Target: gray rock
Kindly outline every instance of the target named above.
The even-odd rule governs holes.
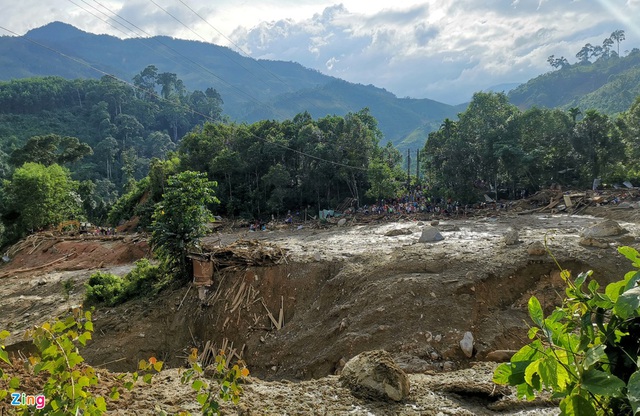
[[[418,241],[421,243],[434,242],[441,241],[445,239],[436,227],[429,226],[422,229],[422,234]]]
[[[408,377],[393,360],[391,356],[388,352],[381,350],[375,350],[361,353],[347,362],[342,371],[339,379],[345,388],[349,388],[354,396],[362,398],[387,401],[400,401],[408,397],[410,388]]]
[[[539,241],[535,241],[528,246],[527,250],[528,254],[535,256],[542,256],[546,254],[546,250],[544,246],[544,244]]]
[[[504,237],[504,241],[505,245],[514,245],[519,243],[519,236],[517,230],[511,229],[506,233]]]
[[[338,221],[337,225],[341,227],[345,225],[347,221],[345,218],[343,218]]]
[[[581,233],[582,237],[599,238],[615,236],[623,234],[625,231],[616,221],[610,220],[606,220],[600,223],[599,223],[587,228]]]
[[[406,228],[396,228],[398,229],[393,229],[384,234],[386,235],[384,236],[392,236],[407,235],[412,234],[412,231],[410,229]]]
[[[607,248],[609,247],[609,243],[595,238],[589,237],[583,237],[579,242],[580,246],[590,247],[603,248]]]
[[[468,331],[466,331],[462,339],[459,343],[460,346],[464,354],[469,358],[473,357],[474,338],[472,333]]]
[[[635,209],[634,205],[631,203],[625,201],[625,202],[620,203],[617,207],[617,208],[622,209]]]
[[[432,220],[430,223],[431,226],[435,227],[439,225],[439,220]]]

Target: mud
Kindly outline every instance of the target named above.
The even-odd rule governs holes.
[[[241,238],[271,241],[289,250],[287,261],[281,265],[217,272],[214,285],[205,295],[190,287],[165,292],[156,298],[133,301],[117,307],[98,309],[94,315],[94,339],[82,354],[89,364],[114,371],[133,371],[139,359],[155,356],[175,368],[183,367],[191,347],[231,344],[257,378],[247,388],[244,414],[492,414],[509,409],[510,414],[529,411],[513,400],[496,408],[497,399],[488,399],[492,367],[479,364],[491,350],[519,348],[526,340],[527,321],[526,304],[531,295],[537,295],[547,312],[560,302],[565,289],[556,262],[574,274],[591,269],[601,285],[620,278],[630,267],[626,259],[616,253],[616,247],[627,244],[638,248],[640,228],[636,222],[619,222],[629,232],[608,241],[608,249],[579,246],[579,231],[602,220],[589,216],[540,215],[536,216],[502,216],[441,222],[438,226],[445,239],[435,243],[419,243],[420,230],[426,223],[410,221],[316,229],[289,227],[267,232],[238,231],[210,236],[208,244],[227,244]],[[66,270],[63,264],[57,269],[0,278],[0,327],[11,330],[10,343],[17,343],[27,327],[60,314],[83,299],[84,283],[93,270]],[[401,367],[412,374],[412,397],[401,405],[373,404],[356,399],[340,388],[333,376],[345,361],[362,351],[382,348],[390,352]],[[158,405],[173,409],[181,407],[182,399],[170,399],[170,390],[176,391],[174,370],[167,370],[153,394]],[[474,357],[466,358],[458,343],[467,330],[475,337]],[[132,258],[101,264],[105,270],[123,274],[132,266]],[[535,256],[527,252],[528,245],[536,241],[545,242],[551,255]],[[467,371],[474,371],[489,387],[472,388]],[[84,250],[76,257],[96,268],[100,261]],[[520,243],[505,245],[505,233],[517,229]],[[398,227],[412,232],[387,238],[384,234]],[[278,330],[267,312],[278,318],[281,309],[284,325]],[[68,280],[73,283],[68,298],[63,283]],[[132,242],[119,241],[129,252],[133,253]],[[614,213],[619,219],[637,220],[633,216]],[[537,412],[546,404],[536,402]]]

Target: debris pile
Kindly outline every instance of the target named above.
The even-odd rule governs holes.
[[[233,267],[236,268],[242,268],[250,266],[266,266],[287,262],[287,254],[285,249],[275,244],[256,240],[239,240],[226,246],[216,246],[212,244],[202,245],[202,253],[192,253],[212,262],[217,270]]]
[[[589,207],[595,207],[604,205],[608,205],[610,209],[625,209],[638,208],[637,204],[629,202],[634,201],[640,196],[640,190],[634,188],[632,189],[617,189],[600,191],[568,192],[545,190],[538,192],[528,199],[516,202],[515,207],[519,215],[538,213],[553,213],[563,212],[573,214],[579,214]],[[522,209],[526,207],[536,206],[535,208],[529,209]]]

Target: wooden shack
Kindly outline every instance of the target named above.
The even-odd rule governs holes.
[[[211,286],[213,283],[214,269],[214,265],[212,260],[209,256],[204,254],[191,253],[187,256],[192,260],[193,274],[194,278],[193,283],[196,286]]]

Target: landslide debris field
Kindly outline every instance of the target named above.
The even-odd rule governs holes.
[[[253,414],[554,414],[556,408],[543,401],[525,403],[514,400],[513,391],[491,384],[492,363],[486,362],[489,352],[518,349],[527,339],[527,300],[535,294],[548,312],[561,301],[565,289],[558,268],[549,254],[534,245],[545,242],[561,266],[576,274],[590,269],[602,285],[620,278],[631,266],[615,249],[622,244],[638,248],[640,231],[636,209],[591,208],[580,215],[554,214],[542,212],[526,215],[504,212],[479,217],[441,220],[436,227],[445,240],[419,243],[423,229],[430,226],[429,217],[364,223],[349,219],[341,226],[329,224],[321,228],[295,224],[264,232],[249,232],[244,228],[221,231],[206,238],[202,245],[225,255],[228,267],[214,273],[215,284],[205,293],[191,285],[161,293],[155,298],[134,300],[113,308],[101,307],[94,312],[94,338],[81,353],[89,364],[113,372],[134,371],[139,360],[154,356],[166,362],[167,369],[157,376],[152,387],[130,393],[129,399],[108,405],[119,414],[152,414],[156,411],[196,410],[196,402],[187,386],[181,386],[178,373],[193,346],[202,351],[224,348],[228,355],[245,359],[252,376],[239,407],[225,407],[230,413]],[[82,302],[85,282],[96,269],[124,275],[136,259],[150,254],[144,235],[105,237],[58,237],[38,233],[14,247],[10,262],[0,268],[0,329],[10,330],[9,351],[28,353],[30,346],[21,339],[26,328],[62,314]],[[385,348],[411,377],[410,399],[399,403],[374,402],[356,398],[338,383],[336,376],[346,361],[360,352]],[[604,216],[615,218],[622,229],[605,236],[584,237],[584,230],[605,221]],[[467,358],[458,344],[467,330],[474,335],[473,357]]]

